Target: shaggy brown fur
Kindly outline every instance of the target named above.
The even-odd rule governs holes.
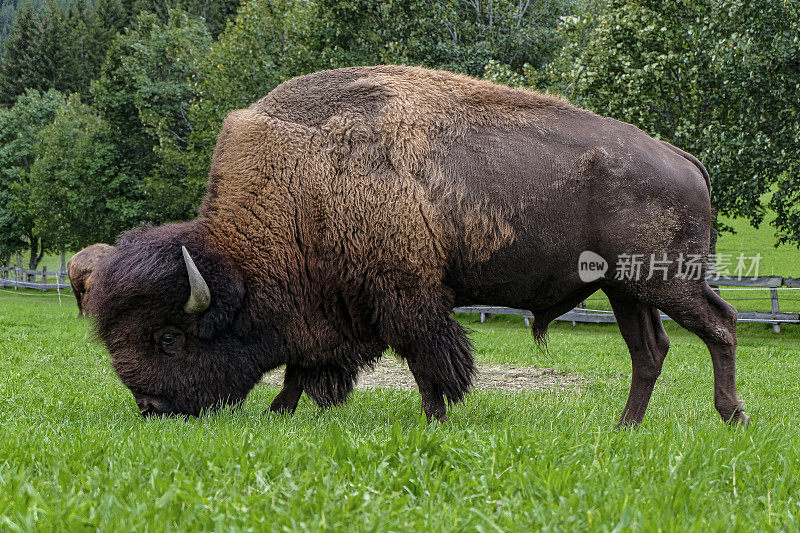
[[[264,371],[286,364],[285,388],[272,404],[273,411],[293,411],[303,390],[323,406],[345,401],[361,368],[376,361],[388,345],[406,358],[420,388],[424,410],[430,418],[445,419],[445,399],[457,403],[468,390],[474,369],[468,339],[450,313],[454,305],[487,303],[533,310],[535,334],[542,336],[549,322],[599,288],[608,291],[632,356],[634,380],[622,423],[639,423],[666,351],[656,305],[708,342],[715,364],[717,408],[725,419],[746,421],[732,381],[736,314],[710,290],[704,280],[662,279],[612,280],[618,254],[707,254],[711,215],[705,171],[696,159],[623,123],[600,117],[555,98],[449,73],[409,67],[379,66],[325,71],[289,80],[249,108],[231,113],[222,127],[212,164],[207,194],[196,222],[135,231],[121,241],[117,255],[102,268],[96,303],[98,335],[106,342],[121,380],[132,389],[143,413],[195,413],[214,404],[240,401]],[[189,289],[179,247],[188,248],[212,292],[211,308],[198,317],[181,311]],[[587,285],[578,278],[577,259],[582,250],[592,250],[609,260],[611,275]]]
[[[100,261],[114,253],[114,247],[102,243],[98,243],[89,246],[78,252],[71,258],[67,264],[67,272],[70,280],[72,291],[76,299],[79,312],[78,317],[84,316],[83,309],[88,298],[94,282],[94,273]]]

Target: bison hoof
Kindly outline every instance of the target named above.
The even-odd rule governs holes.
[[[634,430],[638,428],[641,422],[637,420],[631,419],[625,419],[619,421],[616,426],[616,430]]]
[[[728,422],[731,427],[738,427],[747,428],[749,424],[749,418],[744,412],[740,411],[736,411],[732,417],[730,418]]]
[[[263,414],[271,413],[275,413],[283,415],[293,415],[295,409],[282,403],[278,402],[273,402],[268,410],[264,410]]]
[[[426,415],[428,424],[433,421],[440,422],[447,422],[447,416],[444,411],[428,412],[424,411]]]

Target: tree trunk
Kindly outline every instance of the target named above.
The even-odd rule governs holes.
[[[62,249],[60,255],[60,267],[57,279],[59,284],[64,284],[66,280],[65,279],[65,274],[67,269],[66,264],[66,251]]]
[[[41,239],[37,237],[31,237],[30,242],[30,251],[29,264],[28,268],[31,270],[36,270],[44,255],[44,248],[41,244]],[[28,282],[35,282],[35,276],[32,274],[28,274]]]
[[[5,268],[9,268],[11,264],[11,254],[9,253],[4,256],[4,261],[3,265]],[[2,273],[2,279],[8,279],[9,277],[9,273],[6,269]]]

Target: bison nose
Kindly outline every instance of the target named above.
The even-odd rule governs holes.
[[[141,415],[144,417],[150,417],[159,415],[160,411],[156,402],[149,398],[137,398],[136,401],[138,407]]]

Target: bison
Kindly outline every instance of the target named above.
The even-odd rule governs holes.
[[[75,254],[69,261],[67,265],[67,272],[70,280],[72,291],[76,299],[78,308],[78,318],[84,315],[84,306],[87,301],[88,295],[93,286],[94,280],[94,273],[100,261],[114,253],[114,247],[101,243],[97,243],[87,247]]]
[[[99,270],[92,304],[97,335],[106,345],[119,378],[130,389],[143,415],[194,414],[241,402],[265,372],[285,364],[284,386],[270,407],[272,411],[293,412],[303,391],[321,407],[345,401],[361,369],[373,365],[389,346],[407,362],[421,392],[422,406],[429,419],[446,420],[446,404],[460,401],[469,390],[475,369],[467,335],[451,313],[454,306],[482,303],[528,309],[534,313],[533,333],[541,338],[550,322],[599,289],[608,295],[632,360],[632,383],[620,425],[640,423],[670,345],[657,308],[706,342],[713,362],[715,408],[726,422],[747,423],[735,386],[736,310],[712,291],[704,278],[713,218],[708,173],[696,158],[629,125],[573,106],[563,99],[445,72],[396,65],[328,70],[287,80],[249,108],[229,113],[218,136],[205,198],[195,221],[134,230],[122,236],[116,253]],[[630,258],[657,258],[661,269],[654,275],[618,275]],[[607,267],[593,276],[581,276],[579,258],[586,253]],[[699,275],[686,275],[682,266],[691,262]]]

